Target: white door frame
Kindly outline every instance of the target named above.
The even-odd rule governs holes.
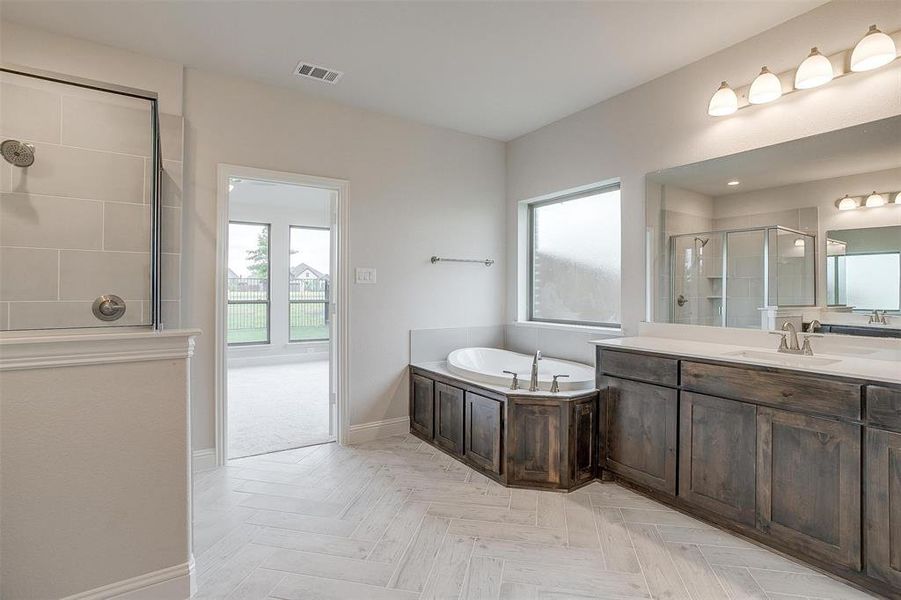
[[[348,181],[344,180],[219,163],[217,175],[217,243],[216,268],[216,309],[214,338],[215,354],[215,445],[217,465],[224,465],[227,460],[228,415],[227,410],[227,297],[228,225],[229,221],[228,186],[229,178],[256,179],[325,189],[336,193],[331,209],[331,224],[335,246],[332,256],[332,289],[331,312],[333,316],[332,337],[330,345],[330,373],[336,373],[336,381],[331,391],[335,397],[328,399],[335,404],[337,443],[346,444],[348,428],[348,413],[346,403],[349,396],[348,363],[348,283],[349,279],[347,229]]]

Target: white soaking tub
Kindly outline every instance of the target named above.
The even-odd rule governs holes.
[[[533,356],[500,349],[475,347],[455,350],[447,356],[447,370],[460,377],[488,384],[500,386],[509,386],[512,380],[512,376],[502,371],[512,371],[518,374],[520,389],[528,389],[530,379]],[[561,391],[589,390],[595,388],[595,375],[594,368],[584,364],[552,358],[542,358],[538,363],[538,381],[540,391],[549,391],[553,375],[563,374],[570,377],[557,379]]]

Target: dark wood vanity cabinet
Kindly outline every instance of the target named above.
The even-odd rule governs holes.
[[[418,375],[412,374],[410,380],[410,402],[409,409],[411,429],[429,440],[433,439],[434,433],[434,383],[431,379]]]
[[[861,427],[855,424],[758,406],[758,437],[757,512],[758,528],[783,544],[805,554],[827,562],[840,564],[855,570],[860,570],[861,542],[860,503],[861,499]]]
[[[465,415],[464,436],[465,448],[464,453],[468,461],[497,475],[501,474],[501,442],[502,432],[503,402],[486,396],[467,391],[465,395]]]
[[[598,376],[601,413],[602,467],[624,482],[643,489],[657,499],[727,527],[889,597],[901,599],[901,386],[774,368],[700,360],[602,347],[598,349]]]
[[[435,382],[435,390],[434,409],[435,415],[434,440],[437,445],[455,454],[462,456],[464,449],[464,390],[439,382]]]
[[[687,502],[749,526],[754,526],[756,517],[757,425],[757,407],[751,404],[683,391],[681,399],[679,441],[679,496]]]
[[[866,466],[864,488],[866,523],[866,574],[901,590],[901,433],[869,428],[866,437]]]
[[[649,488],[676,495],[676,459],[678,404],[678,390],[671,388],[617,377],[603,376],[599,381],[604,409],[605,435],[604,453],[606,469]]]

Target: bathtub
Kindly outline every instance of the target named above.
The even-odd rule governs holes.
[[[532,356],[494,348],[463,348],[451,352],[447,358],[447,370],[460,377],[483,383],[500,386],[509,386],[513,377],[503,371],[512,371],[518,374],[521,389],[528,389],[531,374]],[[549,391],[553,375],[562,374],[570,376],[557,380],[561,391],[589,390],[595,388],[595,375],[594,368],[584,364],[552,358],[544,358],[538,362],[539,390]]]

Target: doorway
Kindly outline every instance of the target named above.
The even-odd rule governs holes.
[[[341,227],[346,188],[344,181],[220,164],[219,191],[219,263],[217,271],[217,461],[222,465],[228,460],[334,441],[343,439],[341,391],[343,321]]]

